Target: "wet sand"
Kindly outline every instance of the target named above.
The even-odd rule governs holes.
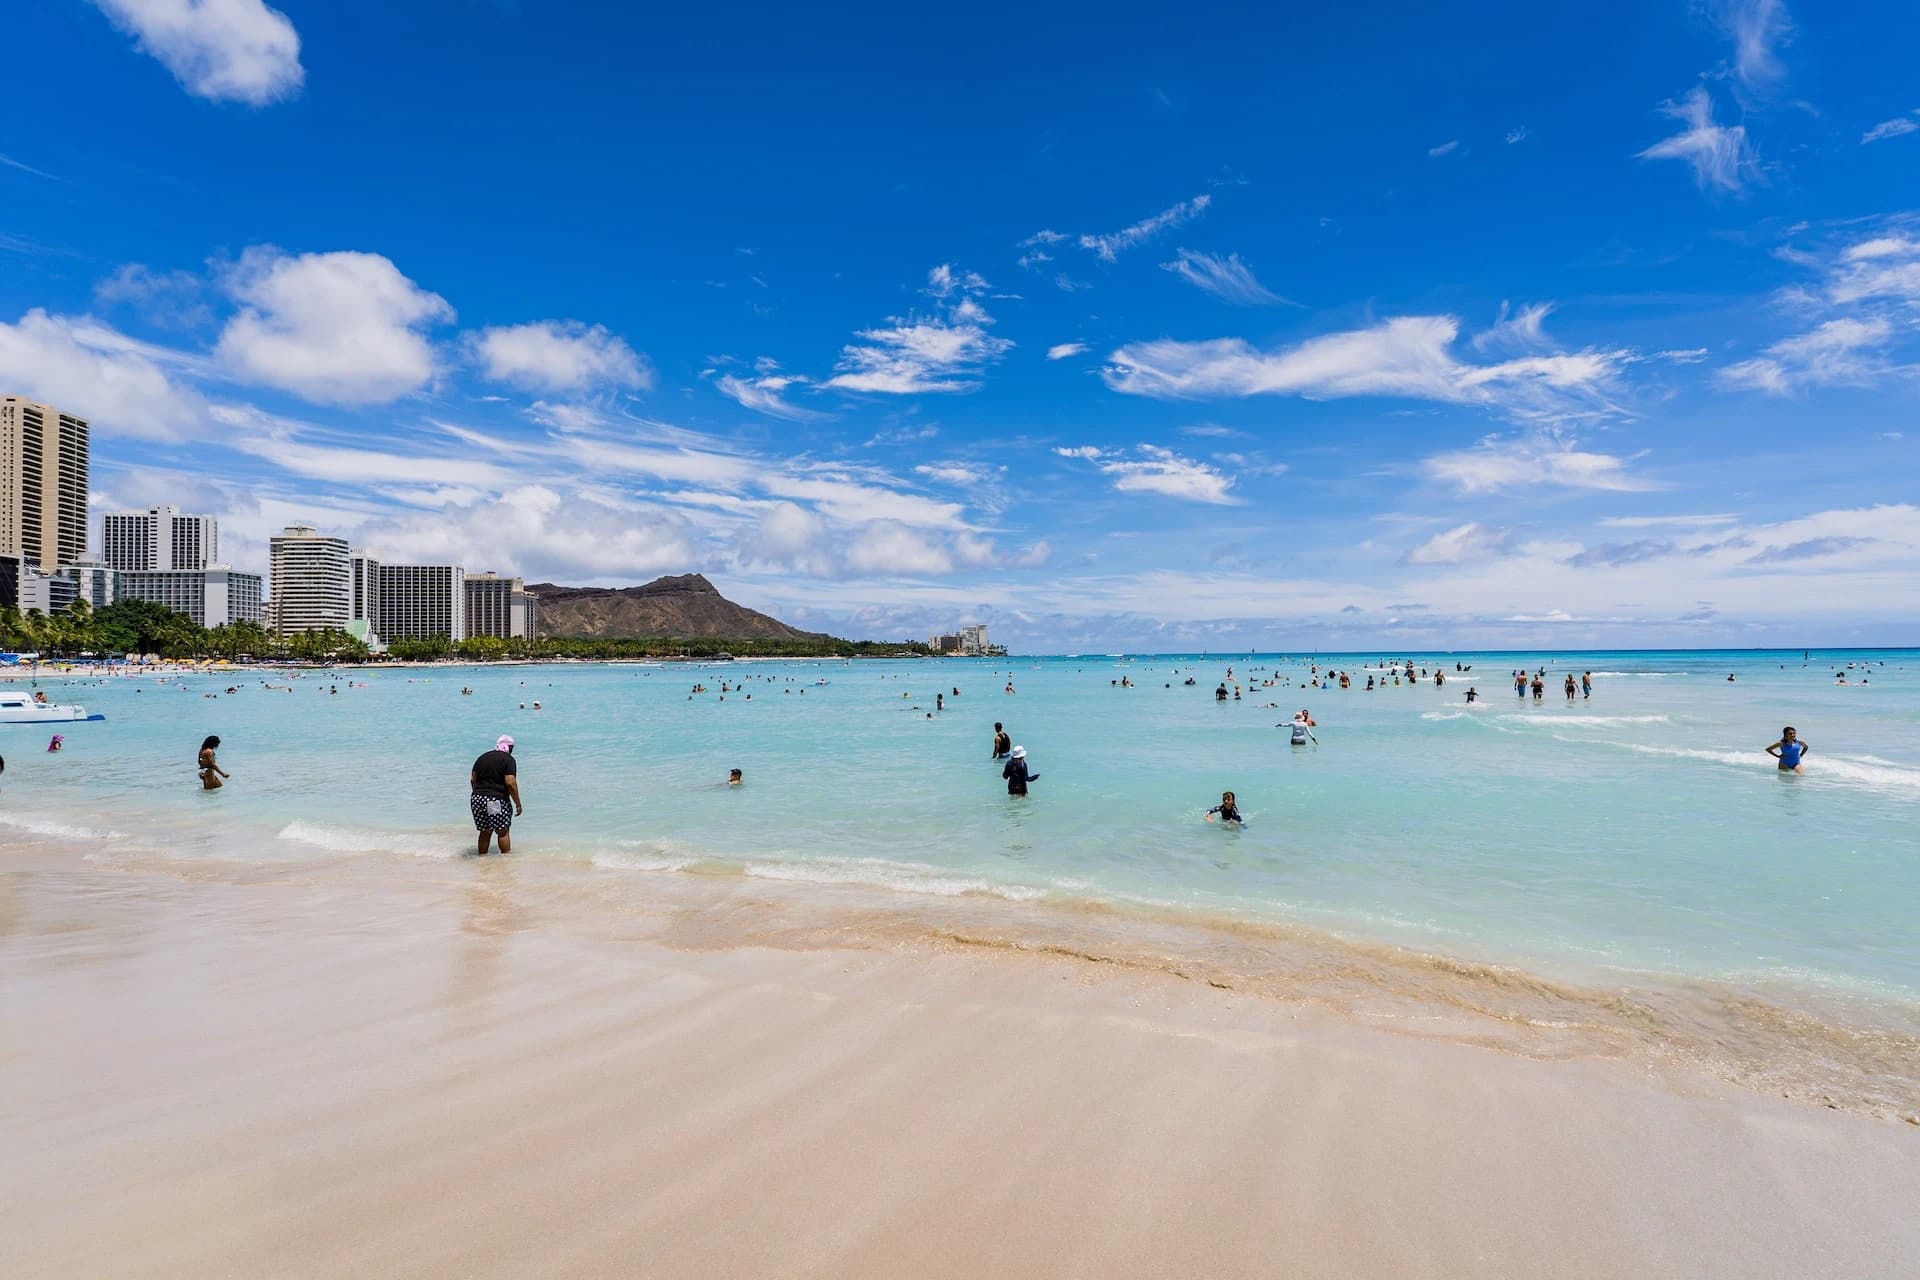
[[[629,895],[610,899],[596,877],[500,861],[400,866],[385,858],[275,866],[121,865],[50,851],[0,852],[0,1276],[306,1276],[1908,1276],[1920,1246],[1920,1127],[1763,1095],[1701,1074],[1573,1053],[1549,1058],[1385,1029],[1310,1003],[1265,998],[1146,968],[852,930],[839,940],[816,925],[827,896],[774,886],[633,876]],[[793,918],[809,920],[803,947],[779,942]]]

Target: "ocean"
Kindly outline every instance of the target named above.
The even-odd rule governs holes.
[[[1656,1037],[1681,1056],[1724,1054],[1723,1072],[1896,1111],[1914,1102],[1920,984],[1920,651],[1410,653],[1424,679],[1396,685],[1385,655],[1215,655],[348,670],[273,676],[221,674],[40,683],[108,718],[64,727],[66,751],[47,754],[48,727],[0,726],[0,844],[70,844],[110,860],[218,864],[360,859],[370,868],[469,855],[468,766],[502,731],[515,735],[525,803],[511,857],[644,884],[662,874],[851,886],[1014,946],[1043,918],[1168,965],[1208,969],[1277,993],[1390,1004],[1406,982],[1494,1018],[1543,1026],[1590,1021],[1606,1038],[1635,1034],[1635,1018],[1665,1019]],[[1008,797],[991,750],[994,721],[1003,721],[1038,775],[1027,798]],[[1782,775],[1762,750],[1790,723],[1810,745],[1804,775]],[[193,760],[204,735],[219,734],[227,788],[201,793]],[[1237,792],[1244,830],[1203,822],[1224,789]],[[1293,747],[1280,723],[1310,708],[1319,744]],[[1546,697],[1515,697],[1510,673],[1545,667]],[[1313,666],[1352,673],[1352,688],[1311,688]],[[1592,672],[1592,697],[1563,698],[1566,673]],[[1240,698],[1215,701],[1230,668]],[[1604,1012],[1625,991],[1634,1010]]]

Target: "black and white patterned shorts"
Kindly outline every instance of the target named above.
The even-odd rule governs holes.
[[[512,802],[506,798],[478,793],[473,793],[470,798],[470,809],[477,831],[508,832],[512,821]]]

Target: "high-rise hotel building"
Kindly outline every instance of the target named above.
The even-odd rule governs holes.
[[[465,614],[466,634],[470,637],[487,637],[536,639],[538,634],[537,597],[526,591],[523,579],[502,577],[492,572],[465,575]]]
[[[21,556],[48,572],[67,566],[85,554],[87,538],[87,507],[89,472],[89,431],[87,421],[21,397],[0,395],[0,553]]]
[[[270,539],[270,574],[276,631],[281,634],[333,629],[344,630],[349,620],[352,601],[351,580],[351,550],[346,539],[320,534],[310,526],[290,526]]]
[[[102,562],[120,572],[201,570],[219,562],[217,520],[208,516],[183,514],[177,507],[163,506],[141,511],[110,512],[102,517]]]
[[[457,643],[466,638],[465,609],[466,597],[464,568],[453,565],[402,565],[379,563],[377,572],[378,594],[372,619],[373,631],[383,641],[441,638]]]

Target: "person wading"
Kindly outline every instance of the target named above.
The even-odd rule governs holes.
[[[513,818],[524,811],[517,782],[517,763],[512,753],[515,743],[511,735],[500,735],[494,749],[480,755],[475,761],[470,772],[470,808],[477,832],[477,856],[488,855],[490,839],[497,833],[500,853],[505,854],[511,851],[510,830]]]

